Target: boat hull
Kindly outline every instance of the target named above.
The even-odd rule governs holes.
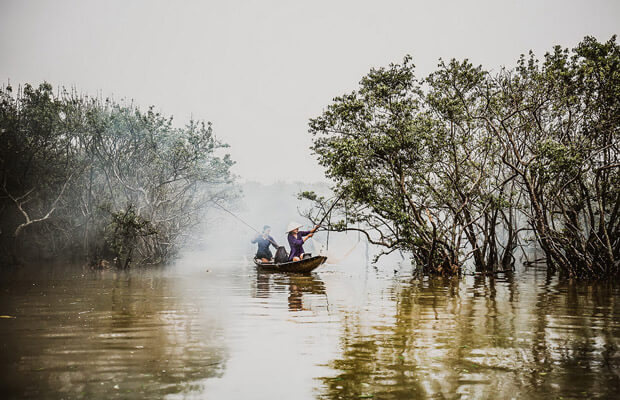
[[[301,273],[307,273],[312,271],[324,263],[328,258],[324,256],[314,256],[297,261],[293,261],[282,263],[263,263],[255,259],[254,260],[255,265],[261,270],[286,272]]]

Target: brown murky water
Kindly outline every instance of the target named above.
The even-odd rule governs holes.
[[[138,270],[125,273],[83,271],[72,268],[6,270],[0,274],[0,390],[3,398],[80,398],[339,399],[504,399],[617,398],[620,391],[620,291],[608,283],[590,284],[563,282],[547,277],[542,270],[531,269],[512,276],[419,280],[390,268],[377,270],[363,266],[324,266],[310,276],[259,273],[245,262],[214,264],[197,256],[165,270]]]

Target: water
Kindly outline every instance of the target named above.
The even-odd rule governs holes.
[[[122,272],[43,267],[5,271],[0,274],[0,391],[4,398],[92,398],[335,399],[459,399],[474,398],[505,399],[616,398],[620,390],[620,290],[607,283],[591,284],[564,282],[546,276],[543,269],[527,269],[514,276],[414,279],[405,268],[395,272],[393,268],[375,269],[362,266],[324,266],[309,277],[259,272],[246,262],[215,263],[198,254],[167,269]]]

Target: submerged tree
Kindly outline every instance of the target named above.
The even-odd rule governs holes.
[[[416,79],[410,57],[406,57],[403,63],[373,70],[361,80],[359,90],[334,99],[322,115],[310,120],[310,131],[314,136],[313,149],[345,200],[340,210],[347,217],[333,228],[362,230],[371,242],[385,247],[385,254],[397,249],[409,252],[418,266],[435,273],[456,273],[470,258],[478,271],[510,270],[515,262],[514,252],[525,237],[524,232],[531,232],[546,255],[550,267],[556,267],[572,276],[617,275],[620,244],[618,209],[620,203],[618,188],[619,51],[614,37],[604,45],[588,37],[572,53],[558,48],[546,57],[542,67],[532,58],[522,58],[516,70],[505,69],[493,75],[466,61],[440,62],[437,71],[420,81]],[[305,197],[316,200],[310,192]]]
[[[418,262],[428,268],[452,270],[457,264],[457,250],[449,239],[449,231],[438,221],[434,220],[428,209],[435,211],[433,193],[429,190],[427,177],[432,161],[442,145],[429,133],[436,129],[435,122],[423,109],[421,88],[415,77],[410,58],[406,58],[402,65],[393,64],[386,68],[373,69],[361,82],[359,91],[335,99],[322,116],[310,121],[310,130],[316,137],[312,148],[319,156],[320,163],[327,168],[327,175],[337,183],[337,191],[344,195],[348,219],[351,224],[362,224],[369,241],[385,247],[387,253],[397,250],[409,251]],[[359,229],[347,226],[342,229]]]
[[[172,119],[164,117],[152,109],[142,113],[136,106],[89,98],[62,90],[55,96],[50,84],[42,84],[37,88],[27,85],[15,95],[10,87],[0,90],[0,141],[3,150],[0,156],[2,187],[0,194],[1,233],[0,241],[6,253],[18,256],[37,250],[40,256],[52,256],[64,253],[83,254],[92,259],[103,257],[116,258],[118,265],[127,266],[129,258],[155,263],[167,259],[181,242],[183,234],[200,219],[200,215],[212,200],[226,200],[235,194],[230,168],[233,164],[228,155],[216,155],[225,146],[214,137],[210,124],[192,121],[183,128],[173,127]]]
[[[559,269],[574,277],[617,276],[620,271],[620,219],[618,215],[620,204],[620,154],[619,150],[620,124],[620,49],[614,37],[604,44],[588,37],[571,52],[558,46],[550,53],[546,54],[542,65],[531,55],[520,59],[518,66],[514,71],[505,71],[488,84],[496,90],[485,120],[503,152],[502,163],[518,177],[519,188],[528,198],[528,218],[540,246],[544,250],[549,267]]]
[[[510,180],[497,173],[496,146],[490,141],[478,116],[484,102],[479,87],[488,74],[480,68],[473,67],[469,62],[440,63],[440,69],[426,80],[429,88],[425,94],[415,77],[412,62],[408,56],[402,64],[374,70],[362,80],[360,90],[349,95],[337,98],[324,114],[310,122],[311,132],[315,135],[314,150],[332,178],[337,182],[337,191],[344,193],[348,221],[362,226],[370,241],[388,248],[387,253],[397,249],[409,252],[417,263],[428,272],[453,274],[458,272],[464,260],[473,257],[477,269],[483,271],[511,265],[513,244],[504,245],[506,255],[498,252],[498,239],[495,227],[510,215],[500,193]],[[339,225],[338,229],[361,229]]]

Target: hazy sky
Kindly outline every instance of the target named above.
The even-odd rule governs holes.
[[[193,118],[211,120],[218,137],[231,145],[230,153],[237,162],[234,170],[243,180],[274,181],[314,181],[323,179],[323,172],[309,150],[311,138],[307,131],[308,119],[319,114],[333,97],[355,89],[360,79],[372,67],[400,61],[405,54],[412,54],[420,77],[433,70],[439,58],[467,58],[490,69],[513,65],[518,55],[532,49],[540,56],[555,44],[573,47],[587,34],[606,41],[620,27],[620,0],[444,1],[433,0],[421,1],[316,1],[233,1],[102,1],[50,1],[0,0],[0,78],[3,83],[37,83],[46,80],[55,85],[75,86],[82,91],[117,98],[131,98],[144,107],[152,104],[166,114],[173,114],[178,123]]]

